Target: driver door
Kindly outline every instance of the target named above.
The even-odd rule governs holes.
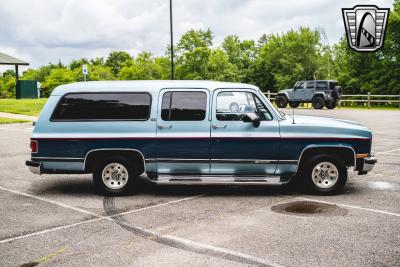
[[[292,99],[295,100],[303,100],[305,96],[305,92],[304,85],[305,83],[301,81],[296,83],[293,89],[292,95]]]
[[[279,149],[279,127],[278,122],[270,113],[255,90],[249,89],[219,89],[214,91],[213,96],[211,125],[210,166],[210,173],[215,174],[252,175],[256,174],[261,175],[270,174],[274,174],[276,168]],[[243,117],[245,113],[256,113],[260,118],[260,125],[256,129],[251,122],[243,122]]]

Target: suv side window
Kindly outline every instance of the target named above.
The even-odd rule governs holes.
[[[202,92],[198,92],[168,91],[163,95],[161,109],[161,116],[162,120],[167,121],[201,121],[205,119],[207,102],[207,97],[206,93]]]
[[[218,93],[217,97],[216,106],[216,116],[217,120],[224,121],[241,121],[245,114],[250,112],[257,113],[261,120],[272,120],[272,116],[270,112],[256,95],[250,92],[236,91],[226,91]]]
[[[62,97],[54,111],[50,120],[53,121],[87,121],[110,120],[148,120],[150,113],[151,96],[147,93],[117,93],[69,93]]]
[[[304,82],[303,81],[299,81],[301,82],[297,82],[294,86],[294,89],[303,89],[304,87]]]
[[[306,88],[309,89],[314,89],[315,86],[315,82],[313,81],[308,81],[306,84]]]
[[[327,82],[323,81],[318,81],[316,84],[316,90],[328,90],[328,87]]]

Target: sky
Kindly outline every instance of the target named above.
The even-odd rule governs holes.
[[[134,56],[143,51],[147,51],[156,56],[164,55],[166,47],[169,43],[169,0],[28,0],[0,0],[0,51],[29,62],[35,68],[50,62],[57,63],[60,59],[63,64],[69,64],[72,59],[102,57],[114,50],[124,50]],[[211,29],[214,37],[214,46],[219,46],[226,35],[237,35],[242,39],[251,39],[256,40],[263,34],[277,34],[304,26],[324,29],[330,44],[337,42],[344,33],[341,8],[350,8],[357,4],[374,4],[380,7],[392,7],[393,0],[310,0],[306,1],[296,0],[173,0],[175,44],[184,32],[190,29]]]

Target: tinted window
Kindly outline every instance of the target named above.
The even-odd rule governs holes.
[[[161,110],[161,116],[162,120],[167,121],[200,121],[205,119],[206,110],[207,102],[207,97],[206,93],[202,92],[194,92],[170,91],[163,95]]]
[[[306,84],[307,89],[314,89],[315,83],[314,81],[308,81]]]
[[[316,85],[316,89],[319,90],[323,90],[328,89],[327,82],[317,82]]]
[[[233,92],[220,92],[217,96],[216,116],[218,120],[223,121],[241,121],[246,113],[257,113],[261,120],[269,120],[273,118],[267,109],[257,96],[252,93],[248,92],[231,91]]]
[[[147,120],[150,113],[150,106],[151,98],[149,94],[145,93],[77,93],[65,95],[59,103],[52,116],[52,120]]]

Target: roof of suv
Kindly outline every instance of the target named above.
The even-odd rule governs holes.
[[[333,82],[337,83],[337,81],[335,80],[303,80],[300,82]]]
[[[249,84],[224,82],[196,80],[135,80],[133,81],[100,81],[80,82],[62,85],[55,88],[51,95],[63,95],[67,93],[78,92],[109,92],[113,90],[124,91],[141,91],[156,92],[164,88],[188,88],[186,89],[205,88],[211,91],[220,88],[249,88],[258,90],[258,87]]]

